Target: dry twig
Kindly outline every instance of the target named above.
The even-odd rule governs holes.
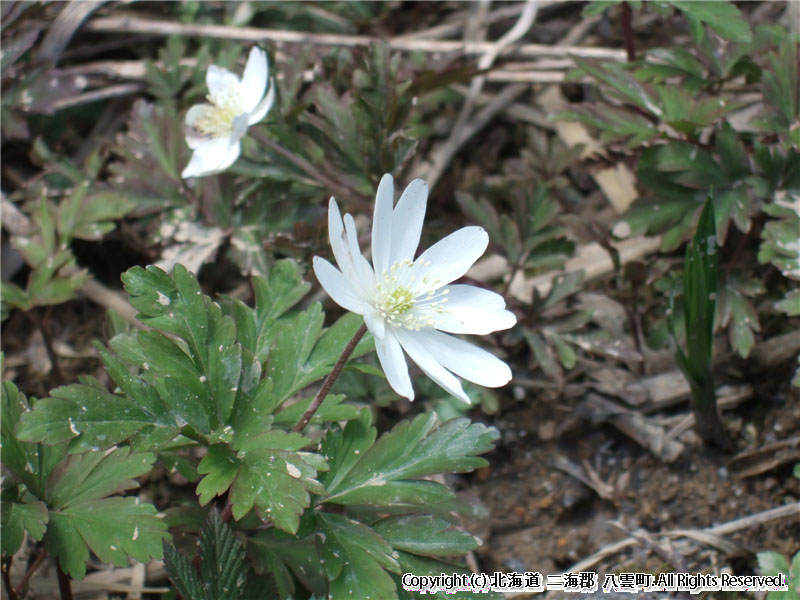
[[[122,33],[142,33],[159,36],[180,35],[255,42],[310,44],[348,47],[367,46],[380,40],[370,36],[329,34],[232,26],[188,24],[131,17],[106,17],[94,19],[86,24],[85,29],[97,32]],[[626,57],[624,50],[575,46],[532,44],[524,44],[504,49],[500,54],[534,58],[539,57],[568,57],[572,55],[589,58],[624,61]],[[499,42],[474,42],[468,43],[446,40],[422,40],[395,38],[386,40],[392,50],[405,51],[419,51],[437,53],[461,52],[467,55],[481,55],[495,50]]]

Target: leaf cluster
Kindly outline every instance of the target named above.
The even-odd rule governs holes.
[[[5,381],[2,385],[2,429],[3,465],[10,475],[3,480],[2,495],[2,554],[5,560],[15,554],[22,544],[25,532],[34,540],[42,541],[49,554],[58,559],[61,569],[74,578],[83,578],[91,552],[101,560],[119,566],[127,565],[131,558],[143,562],[162,556],[161,540],[168,537],[167,528],[152,504],[140,502],[137,497],[117,495],[138,485],[133,479],[150,471],[157,457],[153,453],[132,451],[131,447],[110,447],[105,452],[97,449],[71,454],[66,444],[46,445],[23,441],[15,432],[24,416],[30,414],[27,401],[12,383]]]
[[[12,233],[11,243],[23,258],[30,270],[25,288],[4,280],[2,288],[4,311],[10,308],[29,310],[33,307],[63,303],[71,299],[75,293],[88,279],[88,272],[79,268],[71,248],[72,240],[99,241],[116,227],[115,221],[123,217],[133,209],[134,205],[104,184],[96,183],[104,161],[98,152],[92,153],[81,166],[53,154],[41,138],[34,145],[34,158],[47,166],[41,179],[35,184],[12,195],[8,202],[19,201],[20,205],[9,205],[7,210],[14,210],[14,216],[7,225]]]
[[[657,48],[646,52],[646,57],[626,65],[575,57],[577,74],[595,79],[602,102],[577,104],[560,117],[584,122],[600,132],[601,138],[620,151],[636,153],[638,184],[641,194],[625,216],[632,234],[661,235],[663,251],[673,250],[690,237],[709,188],[714,190],[715,233],[723,266],[720,276],[720,307],[716,320],[717,326],[727,328],[732,346],[740,355],[747,356],[760,329],[759,314],[755,307],[767,288],[753,283],[766,277],[757,265],[770,263],[788,278],[796,267],[797,212],[794,200],[800,188],[800,164],[797,43],[779,26],[761,26],[752,31],[735,6],[727,2],[660,2],[661,8],[677,8],[687,20],[695,44],[680,48]],[[786,294],[765,305],[792,315],[795,294],[788,283],[773,288]],[[741,101],[744,91],[753,92],[755,111]],[[728,273],[724,266],[726,257],[737,261],[737,273]],[[601,10],[609,4],[594,4],[592,10]]]
[[[440,473],[467,472],[487,464],[479,455],[489,450],[498,432],[462,417],[441,424],[434,413],[422,414],[379,437],[369,411],[343,401],[342,395],[329,395],[310,423],[322,429],[320,446],[313,451],[311,438],[291,430],[311,401],[302,391],[328,374],[361,320],[348,314],[326,329],[318,302],[300,311],[296,306],[309,290],[292,260],[275,262],[266,278],[253,278],[255,308],[228,297],[218,303],[202,293],[195,277],[178,264],[172,277],[155,267],[132,268],[122,278],[146,331],[119,333],[97,349],[115,389],[109,392],[93,378],[52,390],[50,395],[7,420],[9,443],[27,444],[30,448],[59,449],[59,458],[70,464],[97,456],[104,460],[95,468],[108,480],[119,470],[129,479],[149,471],[155,462],[179,467],[196,486],[199,505],[206,506],[216,497],[225,496],[234,520],[240,524],[248,554],[254,555],[256,572],[270,576],[280,597],[295,596],[300,585],[319,595],[348,598],[352,589],[365,598],[405,597],[398,580],[403,571],[438,572],[460,568],[455,560],[478,545],[472,536],[453,527],[455,496],[447,487],[428,478]],[[201,573],[192,575],[186,558],[168,548],[166,558],[175,585],[190,598],[212,597],[216,586],[243,581],[242,548],[213,517],[200,539]],[[131,512],[129,533],[102,507],[94,511],[96,532],[114,527],[138,540],[148,522],[137,523]],[[110,550],[90,548],[102,558],[117,560],[123,551],[139,559],[138,550],[117,533]],[[76,574],[87,558],[71,544],[54,550]],[[124,470],[113,465],[137,456],[139,470]],[[355,357],[371,348],[371,338],[356,346]],[[31,523],[32,533],[41,537],[42,528]],[[253,522],[268,526],[255,534]],[[25,478],[24,466],[15,470]]]

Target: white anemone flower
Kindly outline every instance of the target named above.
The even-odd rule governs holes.
[[[269,80],[269,70],[266,52],[255,46],[251,51],[241,79],[235,74],[216,65],[209,66],[206,77],[209,102],[192,106],[186,114],[186,142],[194,152],[190,161],[182,173],[182,178],[205,176],[221,172],[233,164],[240,154],[240,141],[249,127],[261,121],[271,109],[275,99],[275,83]]]
[[[400,395],[413,401],[414,393],[403,351],[434,381],[451,394],[470,403],[456,375],[483,386],[496,387],[505,385],[512,378],[509,366],[490,353],[444,332],[460,334],[484,334],[513,327],[516,316],[506,309],[503,297],[494,292],[468,285],[450,283],[463,276],[488,246],[488,236],[483,228],[475,226],[462,228],[446,237],[414,259],[421,235],[427,200],[427,184],[419,178],[408,185],[395,207],[392,176],[386,173],[378,186],[372,233],[372,266],[360,252],[353,217],[347,213],[343,220],[335,199],[330,199],[328,221],[331,246],[339,269],[323,258],[314,257],[313,264],[315,274],[321,285],[337,304],[348,310],[363,316],[368,329],[373,335],[379,359],[391,387]]]

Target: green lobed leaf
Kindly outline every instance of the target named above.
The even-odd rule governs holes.
[[[474,537],[465,531],[454,529],[448,521],[432,517],[428,515],[406,515],[382,519],[373,525],[373,529],[380,535],[395,549],[419,555],[432,557],[451,556],[460,556],[472,551],[478,547],[478,543]]]
[[[25,530],[35,541],[40,541],[45,533],[49,517],[46,505],[42,501],[23,502],[8,502],[4,500],[0,503],[0,522],[2,526],[2,538],[0,538],[0,547],[3,556],[8,557],[13,556],[20,548],[24,539]]]
[[[29,411],[27,400],[12,382],[2,382],[0,413],[0,442],[2,449],[2,464],[16,479],[24,484],[32,494],[40,498],[44,498],[45,481],[51,467],[59,461],[64,452],[64,447],[52,448],[44,448],[38,445],[22,441],[17,437],[15,430],[22,416]]]
[[[117,492],[138,487],[138,483],[132,479],[150,471],[155,460],[155,455],[148,453],[131,453],[130,447],[120,447],[107,452],[92,452],[67,456],[49,474],[46,495],[46,500],[49,506],[54,509],[68,508],[92,499],[101,498]]]
[[[660,132],[653,125],[649,119],[633,111],[608,105],[599,106],[589,103],[582,103],[575,106],[570,110],[559,113],[556,118],[560,120],[580,122],[600,131],[600,141],[609,142],[623,142],[626,148],[635,148],[659,136]]]
[[[399,574],[401,570],[400,566],[392,556],[392,547],[372,529],[361,523],[349,519],[343,515],[324,512],[317,512],[316,519],[318,528],[317,535],[317,545],[320,556],[330,582],[329,597],[333,600],[344,598],[357,598],[381,600],[389,600],[397,597],[396,585],[386,570]]]
[[[391,491],[382,495],[381,489],[391,482],[444,472],[465,472],[487,465],[486,461],[475,455],[488,451],[498,435],[497,431],[480,424],[470,424],[468,419],[455,419],[437,426],[435,414],[420,414],[411,422],[406,421],[399,424],[369,447],[349,469],[349,463],[334,463],[338,468],[337,476],[326,485],[329,495],[327,501],[346,504],[352,499],[360,500],[364,490],[372,488],[379,498],[386,504],[391,504],[393,499]],[[359,433],[359,445],[369,439],[369,433]],[[323,448],[323,455],[330,456],[329,448]]]
[[[739,10],[732,2],[712,0],[670,0],[671,4],[683,12],[689,22],[695,40],[699,41],[703,38],[701,25],[706,25],[725,39],[736,42],[749,43],[752,39],[752,34],[749,24],[742,16]]]
[[[83,579],[90,550],[102,561],[119,566],[127,566],[131,558],[141,562],[147,562],[152,558],[162,558],[162,540],[168,536],[166,524],[157,515],[154,505],[139,502],[135,497],[112,497],[72,503],[62,510],[51,510],[49,523],[44,538],[45,545],[51,555],[58,558],[62,569],[75,579]]]
[[[800,288],[796,289],[790,290],[781,301],[777,302],[775,306],[776,309],[781,311],[791,317],[800,316]]]
[[[760,331],[759,315],[747,297],[763,294],[765,290],[761,282],[754,278],[743,278],[731,273],[726,279],[725,284],[721,287],[719,303],[719,322],[722,327],[728,327],[729,339],[732,346],[741,357],[746,358],[755,345],[755,333]]]
[[[229,489],[234,518],[239,520],[254,507],[262,518],[271,520],[278,528],[294,534],[299,524],[299,517],[310,502],[309,492],[324,496],[325,490],[316,479],[317,469],[325,467],[324,462],[314,458],[314,454],[297,452],[311,441],[295,433],[288,433],[278,430],[269,430],[257,436],[237,437],[233,448],[225,444],[212,445],[198,467],[198,472],[204,476],[196,488],[201,505],[207,504],[214,496],[222,494]]]
[[[127,439],[145,427],[154,425],[167,428],[177,433],[176,427],[157,414],[150,413],[137,402],[126,396],[116,395],[83,383],[52,389],[50,398],[39,400],[31,411],[23,415],[17,431],[20,440],[39,441],[49,444],[55,444],[76,438],[85,446],[106,448]]]
[[[776,118],[775,124],[778,127],[765,127],[769,130],[780,132],[790,126],[798,114],[800,107],[799,77],[797,71],[797,44],[786,39],[781,45],[777,53],[768,54],[769,68],[764,71],[762,77],[764,99],[772,105],[772,113]]]
[[[248,552],[256,558],[257,567],[270,574],[275,583],[280,598],[297,597],[295,577],[307,589],[321,598],[327,594],[328,582],[316,548],[315,537],[310,535],[299,539],[295,536],[289,536],[280,531],[272,530],[259,532],[248,539]]]
[[[617,63],[604,62],[575,56],[571,56],[578,68],[587,74],[602,82],[608,86],[608,91],[621,100],[626,101],[656,117],[661,117],[663,112],[647,87],[640,82],[622,65]]]

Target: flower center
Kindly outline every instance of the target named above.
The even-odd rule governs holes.
[[[215,136],[227,135],[231,133],[235,117],[244,113],[242,100],[238,92],[232,89],[227,89],[220,93],[207,96],[210,105],[202,116],[195,122],[195,129],[206,135]]]
[[[437,287],[438,281],[432,281],[429,276],[423,277],[419,285],[415,285],[416,278],[413,271],[415,263],[408,259],[394,263],[378,282],[376,289],[375,305],[382,317],[390,325],[417,331],[425,327],[435,327],[435,315],[446,313],[443,305],[447,300],[448,289],[439,291]]]

